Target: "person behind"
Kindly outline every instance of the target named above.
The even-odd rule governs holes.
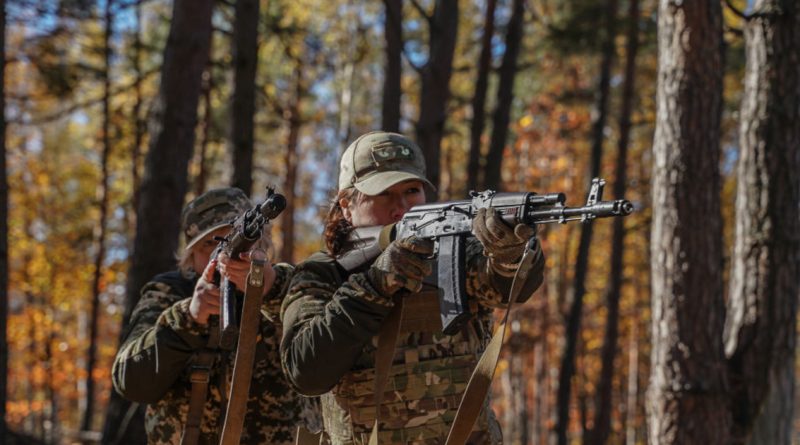
[[[348,250],[348,241],[354,228],[397,223],[412,206],[425,203],[424,189],[433,187],[426,178],[423,154],[417,145],[401,134],[374,132],[359,137],[347,148],[340,161],[339,189],[325,222],[325,250],[315,254],[297,266],[282,307],[283,336],[280,347],[284,371],[299,393],[321,396],[324,431],[330,444],[343,445],[367,443],[375,418],[374,398],[376,337],[395,306],[394,299],[401,296],[404,306],[399,336],[381,407],[379,444],[443,444],[467,382],[492,334],[492,312],[507,302],[511,282],[528,240],[535,235],[534,229],[524,225],[510,227],[491,210],[480,210],[473,222],[473,236],[466,240],[466,287],[473,316],[454,336],[442,334],[437,290],[422,282],[432,271],[433,242],[413,237],[394,241],[372,262],[349,272],[337,262],[337,256]],[[487,399],[468,444],[498,444],[503,440],[498,425]],[[544,258],[537,240],[533,248],[534,261],[517,301],[526,301],[543,280]]]
[[[124,397],[136,402],[147,404],[145,423],[149,444],[179,444],[186,428],[193,384],[191,380],[208,380],[206,395],[197,396],[203,405],[199,428],[198,444],[219,443],[235,353],[208,347],[211,329],[220,329],[209,321],[220,312],[220,290],[213,282],[213,274],[218,261],[221,271],[242,291],[249,268],[249,261],[221,257],[215,261],[210,258],[218,243],[218,238],[229,234],[232,220],[253,206],[244,192],[234,187],[208,191],[190,202],[182,211],[182,227],[187,245],[179,256],[178,270],[157,275],[142,288],[141,297],[132,314],[128,333],[116,356],[112,371],[114,388]],[[280,327],[276,322],[282,297],[293,272],[293,266],[282,263],[265,268],[265,285],[255,362],[241,443],[256,444],[291,444],[305,403],[290,387],[280,368],[278,350]],[[202,370],[204,361],[210,365],[210,371]]]

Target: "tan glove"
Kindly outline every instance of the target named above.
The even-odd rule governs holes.
[[[418,292],[421,288],[423,279],[432,272],[432,262],[430,258],[433,252],[433,241],[412,236],[406,239],[393,241],[378,257],[367,272],[367,278],[374,289],[386,297],[390,297],[403,288],[407,289],[412,292]]]
[[[491,208],[481,208],[473,220],[472,231],[476,238],[480,241],[484,248],[484,255],[498,263],[505,264],[516,264],[520,259],[524,251],[526,243],[536,234],[535,228],[522,224],[518,224],[513,228],[503,221],[501,217]]]

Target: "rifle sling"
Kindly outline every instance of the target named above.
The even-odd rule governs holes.
[[[229,399],[220,441],[220,445],[228,445],[239,444],[243,426],[253,369],[258,330],[261,314],[260,309],[264,285],[264,269],[266,261],[253,258],[247,279],[240,323],[239,336],[235,359]]]
[[[524,253],[514,277],[505,314],[502,322],[495,332],[472,374],[466,388],[446,441],[445,445],[461,445],[465,444],[480,413],[487,395],[490,388],[502,347],[508,320],[514,301],[518,298],[528,274],[532,268],[535,250],[531,249],[534,242],[532,238],[527,245]]]
[[[380,417],[380,410],[385,387],[392,364],[395,348],[400,332],[400,328],[403,310],[403,297],[397,294],[394,298],[395,307],[388,316],[385,321],[384,328],[379,332],[377,349],[375,355],[375,388],[374,392],[375,408],[375,421],[369,441],[369,445],[378,445],[378,437]]]
[[[200,428],[208,391],[211,369],[215,361],[219,355],[218,349],[219,345],[219,330],[210,322],[210,332],[207,346],[195,355],[190,374],[191,388],[187,421],[181,439],[181,445],[195,445],[199,442]]]

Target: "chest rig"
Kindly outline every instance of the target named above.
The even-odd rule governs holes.
[[[332,445],[368,445],[376,419],[375,381],[383,374],[383,388],[378,419],[378,440],[380,444],[444,444],[470,377],[490,336],[490,317],[477,315],[453,335],[443,334],[438,299],[439,290],[435,284],[428,282],[419,293],[402,297],[402,303],[394,308],[401,311],[400,320],[390,362],[383,360],[387,369],[382,369],[378,351],[378,342],[384,331],[367,346],[357,364],[330,393],[321,397],[327,435]],[[495,440],[487,439],[492,431],[500,432],[495,420],[487,415],[488,410],[484,409],[475,424],[470,442],[484,444],[499,443],[499,437]],[[472,436],[484,438],[472,441]],[[391,329],[388,322],[384,329]]]

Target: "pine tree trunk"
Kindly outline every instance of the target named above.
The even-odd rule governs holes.
[[[139,167],[141,152],[141,148],[145,132],[145,123],[141,116],[141,110],[143,103],[143,98],[142,85],[144,80],[144,76],[141,65],[142,46],[142,1],[136,1],[135,10],[136,19],[135,23],[134,52],[133,63],[135,74],[135,100],[133,109],[131,114],[134,120],[134,142],[132,148],[131,170],[132,190],[132,207],[134,210],[131,214],[135,215],[135,211],[138,207],[139,200],[140,178],[140,171]],[[134,223],[133,218],[129,218],[129,223]]]
[[[571,396],[571,383],[575,370],[576,348],[580,335],[583,301],[586,290],[586,279],[588,271],[590,249],[593,233],[593,224],[589,222],[582,225],[578,250],[576,258],[572,300],[567,320],[565,344],[562,356],[557,403],[558,419],[556,426],[556,433],[559,445],[566,445],[568,440],[567,433],[569,426],[569,408]],[[606,13],[606,29],[601,62],[595,117],[592,127],[592,145],[590,161],[589,180],[600,176],[604,131],[607,121],[611,71],[614,55],[614,39],[616,35],[617,0],[607,0]]]
[[[85,372],[86,378],[85,410],[82,414],[81,430],[85,432],[91,431],[95,404],[95,380],[93,376],[97,358],[100,297],[103,285],[102,281],[109,203],[109,159],[111,152],[111,81],[110,76],[112,49],[111,45],[114,29],[113,0],[107,0],[105,6],[104,58],[103,87],[104,93],[102,103],[103,116],[101,142],[102,148],[100,169],[101,173],[101,182],[99,188],[99,219],[97,228],[98,232],[96,241],[97,249],[94,266],[91,301],[90,305],[88,347]]]
[[[384,0],[385,10],[385,17],[384,32],[386,47],[386,59],[382,109],[382,131],[399,132],[399,127],[401,115],[401,105],[402,87],[401,89],[403,36],[402,29],[402,0]]]
[[[126,335],[131,313],[139,299],[139,290],[155,274],[171,270],[175,267],[174,253],[177,249],[180,229],[180,214],[187,188],[188,163],[193,149],[202,74],[208,62],[211,32],[212,0],[174,0],[173,17],[164,55],[159,94],[154,106],[150,130],[150,144],[145,163],[145,170],[141,185],[134,247],[127,284],[122,336]],[[123,421],[131,405],[125,402],[112,391],[102,443],[111,443],[122,438],[126,444],[144,443],[144,436],[123,429]],[[134,420],[127,425],[141,426]]]
[[[636,427],[638,391],[639,391],[638,378],[638,365],[639,355],[638,332],[637,321],[633,319],[629,341],[627,375],[627,381],[625,397],[625,445],[636,445]]]
[[[499,78],[497,94],[497,102],[493,117],[493,124],[489,149],[486,158],[485,178],[481,189],[501,190],[501,170],[503,154],[507,139],[515,79],[517,72],[517,60],[522,43],[525,6],[525,0],[513,0],[512,14],[508,24],[505,42],[505,51],[499,73]]]
[[[795,367],[793,362],[789,361],[777,365],[771,372],[769,389],[759,415],[756,419],[747,443],[751,445],[770,445],[793,444],[793,435],[796,435],[793,423],[795,388]]]
[[[795,1],[758,0],[752,11],[755,16],[746,22],[745,35],[747,61],[741,112],[736,213],[736,234],[725,330],[725,352],[729,359],[729,371],[732,394],[731,403],[733,419],[732,443],[746,443],[754,427],[758,425],[754,443],[791,444],[792,433],[794,381],[792,372],[796,346],[796,316],[800,294],[800,164],[800,19],[800,8]]]
[[[599,381],[596,386],[598,395],[596,405],[594,427],[588,442],[589,444],[600,445],[605,444],[611,431],[612,390],[614,367],[614,361],[617,351],[620,296],[622,291],[624,244],[624,219],[615,217],[613,225],[611,264],[609,287],[606,293],[607,320],[601,358],[602,363]],[[620,113],[618,150],[615,174],[614,195],[615,199],[622,199],[626,193],[628,143],[630,139],[631,117],[634,96],[635,64],[638,47],[639,13],[638,0],[630,0],[628,18],[627,43],[622,103]]]
[[[304,68],[302,62],[298,60],[295,72],[295,95],[288,109],[288,121],[289,127],[286,150],[284,158],[286,173],[282,191],[287,201],[287,207],[282,213],[281,231],[282,235],[281,261],[293,263],[295,244],[294,240],[295,234],[295,226],[296,192],[299,154],[298,145],[302,123],[301,110],[301,101],[304,94],[302,73]]]
[[[722,338],[725,307],[722,294],[722,254],[719,161],[722,78],[722,15],[720,2],[712,0],[660,0],[658,15],[659,62],[652,195],[653,220],[651,237],[652,309],[652,340],[650,381],[647,396],[649,444],[695,444],[728,443],[730,423],[726,398],[727,386]]]
[[[201,126],[201,139],[199,145],[199,152],[197,155],[198,173],[194,179],[193,187],[195,196],[199,196],[206,191],[207,178],[208,172],[207,161],[207,152],[211,137],[210,133],[212,125],[213,116],[211,95],[213,87],[213,75],[211,63],[203,74],[202,94],[203,112]]]
[[[470,146],[467,177],[467,191],[482,189],[480,178],[481,140],[486,118],[485,105],[488,87],[489,74],[491,70],[491,61],[492,39],[494,32],[494,20],[497,0],[486,0],[486,11],[481,42],[481,51],[478,62],[475,89],[471,105],[472,111],[472,120],[470,128]]]
[[[350,39],[345,46],[346,49],[341,51],[342,64],[336,68],[337,74],[341,71],[341,83],[342,87],[339,96],[339,106],[337,135],[339,144],[337,148],[339,154],[344,153],[352,138],[352,129],[353,95],[356,70],[356,59],[360,57],[356,54],[359,43],[354,39]],[[352,35],[360,35],[364,29],[360,27],[358,15],[360,11],[355,11],[352,4],[346,7],[345,18],[348,22],[348,32]],[[384,95],[387,93],[384,89]]]
[[[231,106],[230,138],[234,168],[231,186],[240,188],[249,196],[252,192],[252,177],[254,146],[255,80],[258,61],[258,29],[260,0],[235,0],[235,21],[233,29],[233,41],[234,89]]]
[[[174,253],[177,247],[180,224],[180,215],[187,186],[187,167],[193,148],[202,73],[207,64],[210,44],[212,2],[208,0],[176,0],[173,7],[173,18],[165,52],[160,91],[150,124],[151,141],[146,160],[145,173],[142,184],[134,253],[128,282],[125,318],[127,320],[139,297],[139,289],[155,274],[175,268]],[[149,221],[159,221],[155,225]]]
[[[547,334],[546,329],[546,324],[543,323],[543,327],[540,338],[534,345],[534,363],[533,374],[534,376],[532,425],[531,438],[531,443],[535,445],[546,443],[548,435],[545,426],[548,409],[547,402],[548,397],[547,384],[548,386],[546,359],[547,354],[546,339]]]
[[[417,141],[425,155],[428,178],[435,187],[439,188],[441,163],[440,164],[441,145],[446,117],[446,109],[450,96],[450,81],[458,27],[458,0],[436,0],[430,32],[429,46],[430,50],[429,60],[422,70],[421,79],[420,112],[416,130]],[[435,200],[435,196],[428,196],[429,200]]]

